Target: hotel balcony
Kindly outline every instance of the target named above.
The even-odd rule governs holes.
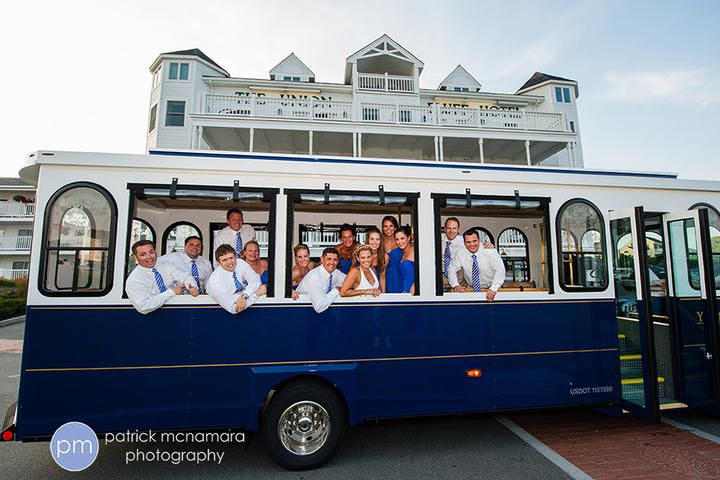
[[[380,123],[402,125],[452,127],[468,127],[480,129],[494,129],[515,131],[524,130],[551,132],[567,132],[564,115],[560,113],[550,113],[516,110],[495,110],[473,107],[445,107],[439,104],[427,105],[410,105],[379,103],[359,103],[358,112],[354,111],[353,102],[309,99],[294,99],[255,97],[241,97],[234,95],[207,95],[204,114],[231,117],[247,117],[328,121]]]
[[[26,220],[33,221],[35,206],[34,204],[14,203],[0,203],[0,221],[6,221],[10,220],[15,221],[22,221]]]
[[[409,76],[384,74],[358,73],[354,84],[356,90],[362,91],[400,93],[417,93],[415,86],[415,77]]]
[[[2,236],[0,239],[0,254],[14,254],[16,253],[25,254],[29,252],[32,244],[32,236]]]

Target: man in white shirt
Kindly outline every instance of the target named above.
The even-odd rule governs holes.
[[[243,213],[240,209],[232,208],[227,211],[226,217],[228,226],[218,232],[215,239],[215,245],[220,245],[227,244],[232,246],[236,253],[236,257],[239,257],[246,243],[251,240],[255,240],[256,236],[254,228],[250,225],[244,224],[244,218]],[[217,267],[217,262],[215,261],[213,266]]]
[[[216,249],[215,258],[219,264],[218,268],[213,271],[208,280],[207,287],[207,293],[223,308],[230,313],[234,314],[239,313],[251,306],[257,299],[255,292],[260,288],[261,284],[260,276],[243,260],[236,257],[234,247],[228,244],[222,244]]]
[[[442,263],[444,282],[446,282],[448,270],[455,256],[459,250],[464,248],[464,243],[463,238],[459,235],[460,221],[455,217],[450,217],[446,219],[441,239],[442,251]]]
[[[182,271],[191,275],[198,286],[200,293],[205,292],[208,279],[213,270],[209,261],[201,256],[202,248],[202,240],[197,236],[190,236],[185,239],[183,252],[175,252],[164,255],[157,260],[159,264],[167,263]]]
[[[448,282],[455,292],[480,292],[482,288],[487,288],[486,297],[488,301],[492,301],[505,280],[505,267],[501,257],[495,249],[480,248],[480,241],[478,232],[474,229],[469,229],[463,233],[465,248],[458,251],[448,270]],[[469,289],[460,285],[456,275],[459,270],[463,270]]]
[[[340,287],[341,287],[346,275],[337,268],[339,257],[338,251],[333,247],[328,247],[323,250],[321,258],[321,265],[308,272],[292,295],[292,299],[297,299],[299,294],[309,294],[314,309],[317,313],[321,313],[330,307],[333,301],[340,296]]]
[[[185,273],[169,264],[157,264],[157,256],[153,242],[148,240],[141,240],[132,245],[132,249],[137,265],[127,278],[126,285],[126,292],[129,299],[137,311],[143,314],[147,314],[161,307],[171,298],[182,293],[185,287],[192,296],[197,296],[199,292],[194,279],[189,273]]]

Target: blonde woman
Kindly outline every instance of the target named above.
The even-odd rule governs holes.
[[[316,263],[310,260],[310,251],[308,245],[301,243],[296,245],[293,250],[296,264],[292,269],[292,288],[294,291],[305,276],[306,276],[308,272],[319,266]]]
[[[354,258],[358,265],[351,268],[342,285],[340,292],[341,296],[346,297],[362,295],[368,295],[377,296],[381,293],[379,280],[372,265],[373,259],[373,255],[372,248],[368,245],[362,245],[355,250],[354,254]]]

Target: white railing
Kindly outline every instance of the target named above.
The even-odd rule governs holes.
[[[281,118],[312,120],[318,119],[325,120],[335,120],[348,121],[352,120],[352,102],[320,100],[314,98],[304,99],[292,99],[265,97],[244,97],[233,95],[207,95],[206,113],[216,115]]]
[[[340,242],[339,232],[335,231],[303,231],[301,237],[301,242],[306,244],[310,247],[329,247],[338,245]],[[356,236],[356,240],[361,243],[365,243],[367,234],[363,232],[359,232]]]
[[[403,76],[384,74],[357,73],[357,84],[356,88],[360,90],[369,90],[391,92],[415,93],[415,86],[414,77],[408,76]]]
[[[356,116],[353,112],[353,102],[320,100],[313,98],[300,100],[268,97],[243,97],[235,95],[206,95],[206,113],[214,115],[249,117],[282,118],[306,120],[331,120],[388,123],[410,125],[431,125],[451,127],[460,127],[485,128],[507,130],[534,130],[562,132],[567,131],[565,117],[563,113],[549,113],[518,110],[499,110],[471,107],[446,107],[439,104],[425,105],[411,105],[380,103],[360,103]]]
[[[261,231],[255,230],[256,236],[256,241],[257,241],[260,248],[267,248],[269,243],[269,232],[267,231]]]
[[[34,215],[34,204],[12,203],[0,203],[0,217],[15,218],[32,218]]]
[[[0,250],[6,251],[23,250],[30,250],[32,240],[32,236],[2,236],[0,239]]]
[[[0,269],[0,278],[11,279],[9,280],[14,280],[28,276],[28,269]]]

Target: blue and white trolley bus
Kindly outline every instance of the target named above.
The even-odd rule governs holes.
[[[6,416],[3,439],[47,439],[66,421],[83,421],[99,433],[126,431],[233,428],[261,431],[273,458],[287,468],[304,469],[322,465],[336,452],[346,427],[371,419],[581,405],[609,407],[657,420],[661,408],[699,408],[717,413],[720,404],[717,289],[720,284],[720,182],[682,180],[667,174],[358,158],[338,158],[198,151],[159,151],[138,155],[40,151],[29,156],[20,176],[38,186],[19,397]],[[159,254],[174,250],[187,234],[203,238],[205,258],[212,258],[214,234],[224,226],[226,209],[237,206],[256,230],[262,256],[268,258],[269,292],[243,314],[229,315],[207,295],[175,297],[149,316],[136,313],[124,292],[125,278],[134,265],[129,245],[142,238],[155,240]],[[389,214],[414,230],[415,293],[338,299],[326,312],[316,314],[307,298],[291,299],[292,246],[307,242],[313,256],[337,241],[337,225],[377,226]],[[441,237],[444,219],[452,216],[496,245],[506,264],[506,282],[492,303],[482,293],[452,293],[443,291]]]

